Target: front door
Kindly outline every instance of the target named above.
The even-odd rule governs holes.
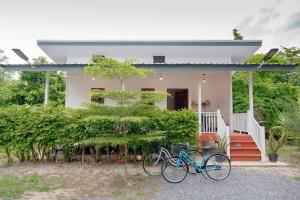
[[[172,110],[187,109],[188,109],[188,89],[167,89],[167,91],[170,96],[168,96],[167,101],[167,109]]]

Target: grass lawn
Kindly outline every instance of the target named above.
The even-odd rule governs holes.
[[[124,175],[124,165],[114,164],[82,164],[73,162],[75,163],[61,163],[57,164],[53,163],[15,163],[9,167],[5,166],[0,166],[0,199],[8,200],[13,199],[57,199],[61,200],[80,199],[98,197],[112,197],[115,199],[129,200],[142,199],[147,195],[157,192],[158,188],[154,183],[157,177],[153,178],[146,175],[140,165],[128,164],[128,174]]]
[[[300,165],[300,144],[299,146],[295,145],[287,144],[283,146],[278,150],[278,153],[279,157],[278,160],[286,163],[292,165]],[[268,140],[266,140],[266,142],[267,154],[269,151],[269,147]]]
[[[285,162],[292,165],[300,165],[300,151],[299,147],[292,145],[284,145],[281,149],[280,148],[278,153],[279,155],[279,161]]]
[[[47,178],[34,174],[30,175],[17,176],[13,175],[6,175],[0,178],[0,198],[9,200],[10,199],[16,199],[21,198],[22,195],[26,192],[50,192],[50,191],[63,186],[63,183],[55,178]]]

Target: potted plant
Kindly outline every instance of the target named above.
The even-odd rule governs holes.
[[[214,152],[216,153],[220,153],[226,155],[227,148],[229,144],[228,140],[227,139],[226,134],[224,137],[220,138],[220,140],[216,143]],[[218,162],[222,162],[223,161],[223,157],[216,157],[216,161]]]
[[[226,154],[227,148],[229,144],[226,136],[225,136],[221,138],[220,139],[216,144],[216,146],[215,153],[219,153]]]
[[[283,129],[279,127],[276,127],[279,131],[277,133],[279,134],[274,134],[274,132],[272,131],[270,131],[269,139],[268,144],[269,144],[268,157],[270,162],[277,162],[278,158],[278,150],[285,144],[286,140],[286,135]],[[272,129],[274,130],[275,128],[274,126]],[[278,139],[275,138],[277,135]]]

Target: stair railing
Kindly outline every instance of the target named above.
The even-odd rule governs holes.
[[[217,112],[202,112],[201,115],[201,132],[204,133],[216,133],[217,131]]]
[[[264,127],[259,125],[259,124],[255,119],[253,115],[252,115],[250,111],[248,111],[247,114],[247,131],[249,135],[251,135],[256,144],[259,149],[261,153],[261,161],[263,161],[264,163],[266,154],[265,151],[265,129]]]
[[[226,152],[228,157],[230,158],[230,134],[229,136],[230,130],[228,125],[227,127],[223,119],[219,109],[217,111],[217,132],[220,138],[222,138],[226,139],[228,146],[227,144],[227,148]]]

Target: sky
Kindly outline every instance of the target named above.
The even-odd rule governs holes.
[[[8,63],[25,63],[10,50],[14,48],[20,48],[28,57],[33,58],[44,54],[35,43],[39,39],[101,40],[110,39],[127,40],[134,39],[138,40],[189,39],[232,39],[232,28],[238,28],[245,39],[263,39],[263,45],[259,52],[266,52],[271,48],[283,46],[290,47],[295,46],[300,47],[300,0],[183,0],[59,0],[0,0],[0,47],[9,58]]]

